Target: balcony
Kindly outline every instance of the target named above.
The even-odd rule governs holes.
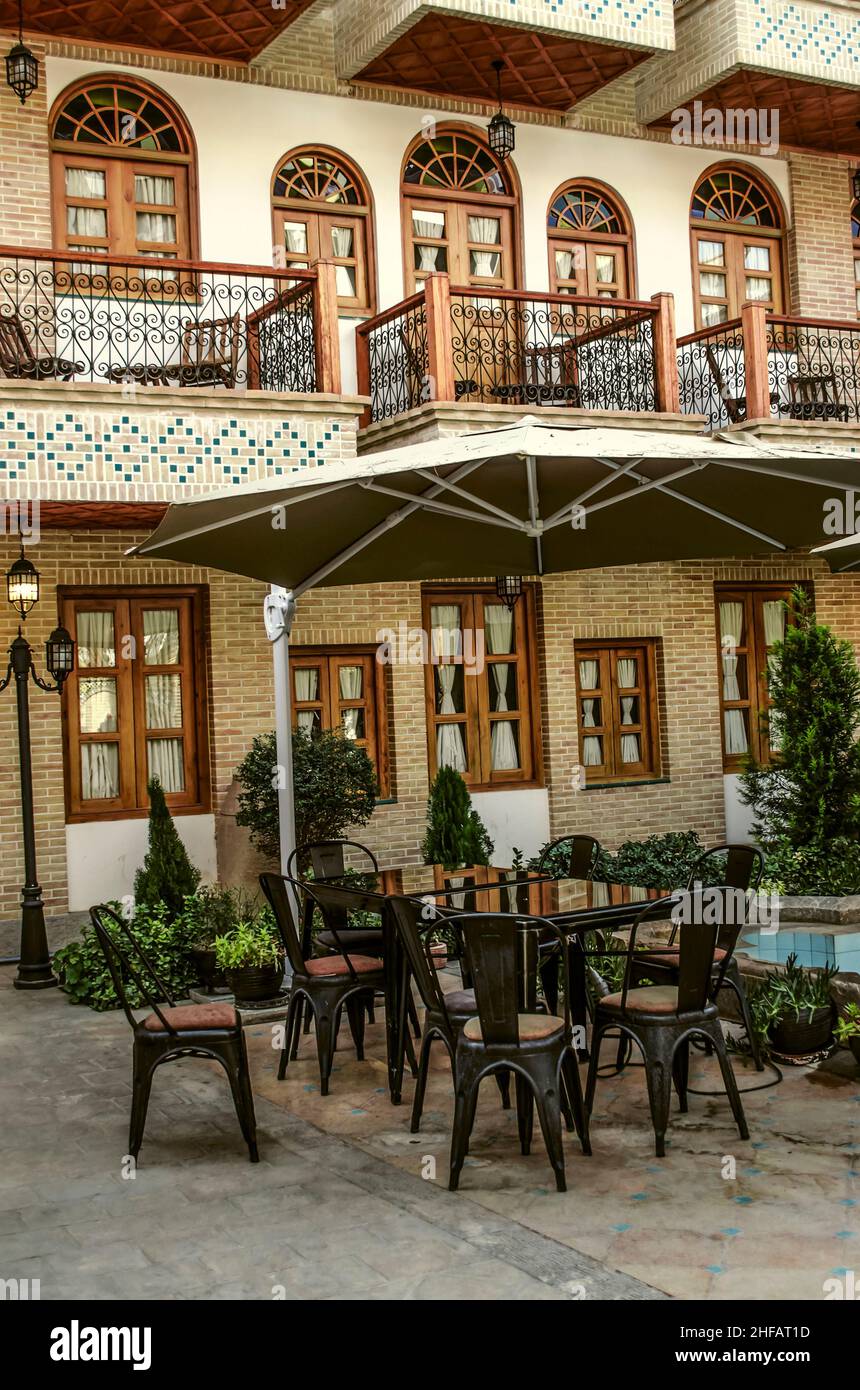
[[[560,407],[585,412],[659,413],[679,411],[675,372],[673,303],[671,295],[658,295],[649,301],[608,300],[514,291],[451,287],[447,275],[429,275],[421,291],[357,328],[358,393],[371,399],[363,424],[378,424],[435,402],[458,402],[464,406]]]
[[[706,416],[712,430],[760,420],[857,425],[860,421],[860,322],[836,322],[769,314],[761,305],[747,304],[738,319],[688,335],[678,341],[678,373],[681,410]]]
[[[0,247],[0,378],[23,380],[110,383],[126,387],[339,394],[341,389],[334,266],[320,261],[311,269],[289,271],[201,262],[118,257]]]

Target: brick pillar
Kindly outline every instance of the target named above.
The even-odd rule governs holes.
[[[788,153],[792,203],[792,223],[787,245],[788,279],[790,290],[790,313],[802,317],[817,317],[839,320],[854,320],[856,316],[852,245],[850,227],[850,166],[845,160],[824,155]]]
[[[25,32],[25,42],[39,61],[39,85],[23,105],[5,83],[5,72],[0,80],[0,150],[2,154],[0,165],[0,243],[49,248],[52,244],[49,143],[45,69],[45,46]],[[17,35],[0,33],[0,47],[4,56],[17,40]]]

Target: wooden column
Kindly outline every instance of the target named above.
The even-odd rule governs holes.
[[[667,292],[660,292],[652,296],[651,301],[655,308],[653,327],[656,405],[659,412],[680,413],[680,394],[677,361],[674,296]]]
[[[453,361],[450,282],[447,274],[433,273],[428,275],[424,283],[428,348],[429,400],[452,401],[456,399],[454,366]]]
[[[314,338],[316,369],[316,388],[318,392],[340,395],[342,391],[336,276],[336,266],[332,261],[318,260],[312,267],[317,276],[314,288]]]
[[[746,420],[770,419],[770,393],[768,368],[766,306],[760,303],[746,302],[741,311],[745,373]]]

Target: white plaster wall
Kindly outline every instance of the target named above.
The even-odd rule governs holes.
[[[535,855],[550,838],[548,792],[544,789],[523,789],[476,793],[472,794],[472,804],[484,823],[495,846],[492,862],[502,866],[511,864],[514,847],[520,848],[527,858]]]
[[[754,843],[751,831],[753,816],[750,808],[742,804],[739,793],[739,777],[735,774],[725,774],[724,779],[724,791],[727,841],[731,843]]]
[[[148,818],[134,818],[121,820],[66,825],[67,858],[70,912],[85,910],[94,904],[119,898],[132,893],[135,874],[146,854],[148,834]],[[201,872],[204,881],[215,881],[217,873],[214,817],[210,814],[174,817],[174,823],[193,863]]]
[[[286,151],[299,144],[318,143],[342,149],[362,168],[374,198],[377,244],[379,306],[384,309],[404,297],[400,221],[400,175],[404,151],[426,116],[451,119],[438,111],[275,89],[131,67],[127,69],[165,89],[182,108],[197,138],[203,259],[270,265],[272,256],[270,185],[275,166]],[[692,331],[693,319],[689,238],[689,200],[699,173],[720,158],[720,152],[520,123],[513,162],[523,186],[525,287],[538,292],[548,287],[545,215],[550,197],[562,180],[583,176],[596,177],[614,188],[628,205],[635,227],[639,298],[668,290],[676,296],[678,333]],[[51,102],[68,83],[88,73],[108,70],[102,65],[61,58],[48,58],[46,77]],[[788,171],[782,159],[741,157],[769,175],[788,205]],[[351,322],[345,320],[345,332],[351,336]]]

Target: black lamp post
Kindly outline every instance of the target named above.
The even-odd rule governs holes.
[[[58,982],[51,970],[41,889],[37,881],[29,712],[29,681],[31,677],[39,688],[48,692],[60,692],[74,665],[74,641],[61,625],[54,629],[45,646],[46,667],[54,684],[43,681],[37,674],[33,663],[32,650],[19,625],[18,634],[10,646],[7,674],[0,684],[0,691],[5,690],[14,677],[16,686],[21,800],[25,874],[21,900],[22,908],[20,959],[14,985],[20,989],[37,989],[55,986]],[[38,572],[25,555],[22,544],[21,555],[6,574],[7,596],[23,622],[39,599],[40,579]]]
[[[15,92],[23,106],[28,96],[38,87],[38,62],[35,56],[25,45],[23,39],[23,0],[19,0],[19,40],[6,56],[5,60],[7,85]]]
[[[490,121],[488,131],[488,140],[491,151],[502,163],[508,158],[515,148],[515,127],[513,123],[504,113],[502,108],[501,75],[505,65],[503,60],[496,60],[491,64],[496,73],[499,110]]]

